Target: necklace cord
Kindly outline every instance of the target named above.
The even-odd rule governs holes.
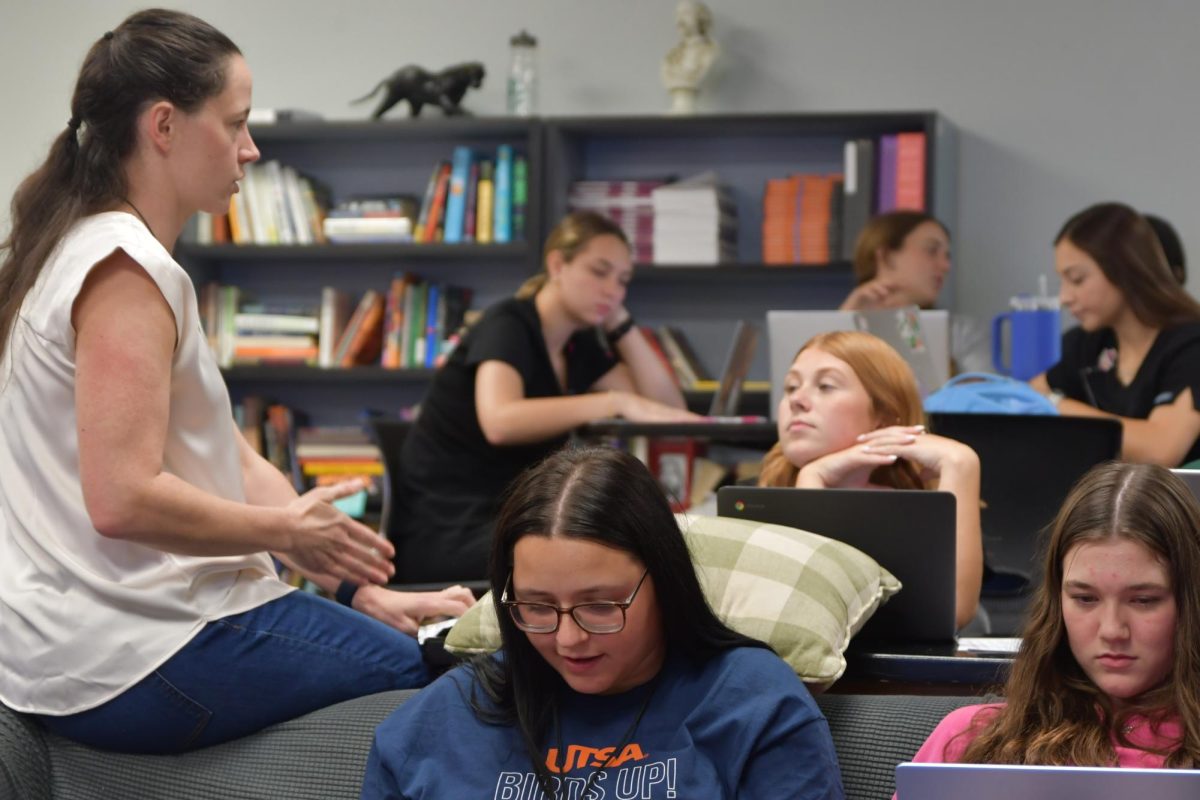
[[[134,213],[145,226],[151,235],[152,236],[156,237],[152,228],[145,217],[135,204],[126,197],[122,197],[121,200],[132,209]]]

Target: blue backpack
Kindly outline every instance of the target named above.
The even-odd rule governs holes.
[[[998,414],[1057,415],[1057,410],[1049,400],[1025,382],[1007,377],[971,371],[957,376],[926,397],[923,408],[926,412]]]

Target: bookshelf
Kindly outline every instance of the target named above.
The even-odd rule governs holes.
[[[292,123],[255,127],[254,135],[264,160],[277,159],[328,186],[335,201],[354,195],[423,194],[432,166],[462,144],[484,152],[508,143],[528,158],[529,202],[523,241],[506,244],[381,244],[282,246],[180,244],[176,254],[198,283],[213,281],[235,285],[271,303],[316,306],[322,285],[335,285],[356,297],[368,288],[383,289],[396,271],[472,288],[472,308],[480,309],[509,294],[539,266],[541,242],[566,211],[569,186],[576,180],[684,178],[712,169],[732,191],[738,218],[737,263],[728,265],[638,266],[627,304],[641,325],[675,325],[685,332],[711,373],[719,373],[737,319],[755,320],[764,328],[767,309],[835,308],[853,285],[851,266],[842,260],[823,266],[768,266],[762,260],[762,198],[766,180],[795,172],[841,172],[846,140],[902,132],[925,133],[926,207],[954,230],[956,145],[953,127],[935,111],[730,115],[683,117],[422,118],[379,122],[339,121]],[[228,368],[225,373],[235,403],[246,394],[267,395],[305,411],[313,424],[353,424],[364,407],[390,412],[420,401],[433,371],[369,368],[327,369],[273,366]],[[749,379],[769,379],[765,342],[761,343]],[[746,413],[764,413],[766,397],[753,392],[743,395]],[[688,402],[701,410],[708,404],[705,394],[691,392]]]
[[[686,178],[711,170],[730,188],[736,206],[738,263],[731,266],[642,266],[636,273],[627,304],[641,325],[672,324],[685,332],[711,373],[718,374],[738,319],[757,320],[765,337],[765,311],[772,309],[836,308],[854,284],[849,262],[839,260],[825,266],[767,266],[762,263],[763,192],[767,180],[795,172],[842,173],[846,140],[905,132],[925,133],[926,207],[954,230],[956,145],[953,128],[935,111],[898,112],[627,117],[573,117],[544,119],[545,219],[556,219],[567,211],[569,187],[574,180],[596,180]],[[769,380],[766,345],[761,342],[748,378]]]
[[[198,285],[210,282],[238,286],[245,294],[272,306],[317,309],[323,286],[336,286],[355,300],[368,289],[385,292],[394,274],[408,271],[426,280],[467,287],[473,291],[472,308],[481,308],[507,295],[535,268],[543,227],[540,217],[542,126],[537,120],[506,118],[430,117],[410,120],[305,122],[258,126],[252,130],[264,162],[272,159],[295,168],[327,189],[334,204],[355,196],[410,195],[421,201],[434,164],[450,158],[456,146],[467,146],[480,153],[494,154],[499,145],[508,145],[526,156],[531,190],[523,231],[514,231],[514,242],[484,244],[406,243],[295,245],[180,244],[176,254]],[[223,370],[234,403],[249,395],[264,395],[304,411],[311,425],[355,424],[365,407],[391,414],[420,401],[433,370],[426,369],[386,369],[379,367],[326,368],[267,364],[260,366],[232,366]]]

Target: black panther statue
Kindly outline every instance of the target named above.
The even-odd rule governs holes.
[[[386,94],[372,114],[372,118],[378,119],[401,100],[408,100],[411,116],[416,118],[425,104],[438,105],[446,115],[468,114],[459,105],[468,88],[480,88],[485,74],[483,63],[477,62],[467,62],[451,66],[437,73],[431,73],[416,65],[408,65],[401,68],[380,83],[368,94],[351,102],[360,104],[375,95],[381,88],[386,87]]]

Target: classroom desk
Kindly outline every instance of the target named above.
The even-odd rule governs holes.
[[[976,695],[996,689],[1005,682],[1013,657],[1012,653],[986,653],[961,651],[956,643],[906,643],[854,641],[846,651],[847,670],[829,691],[840,693]]]
[[[757,446],[769,448],[778,440],[777,424],[769,420],[746,422],[707,421],[690,423],[651,423],[633,422],[622,419],[607,419],[587,423],[576,430],[582,438],[616,437],[621,438],[640,436],[655,438],[680,438]]]

